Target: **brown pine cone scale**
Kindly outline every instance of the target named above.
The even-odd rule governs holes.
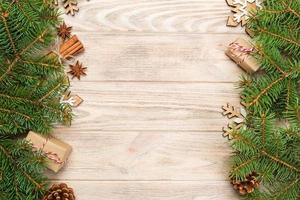
[[[233,186],[233,187],[240,195],[244,196],[244,195],[252,193],[255,189],[259,187],[260,183],[259,179],[258,181],[258,176],[259,176],[256,172],[252,172],[252,173],[247,176],[246,175],[246,180],[242,181],[232,179],[231,182]]]
[[[73,189],[68,187],[67,184],[63,183],[59,183],[61,184],[53,184],[51,188],[46,192],[44,197],[43,200],[75,200],[75,197]]]

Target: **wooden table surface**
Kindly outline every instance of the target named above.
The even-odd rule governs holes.
[[[238,104],[239,98],[235,83],[243,71],[224,55],[224,50],[228,44],[243,33],[242,28],[226,28],[226,22],[230,9],[224,0],[92,0],[88,1],[80,0],[79,5],[80,11],[75,17],[63,16],[84,44],[86,51],[79,58],[88,68],[88,75],[79,81],[74,79],[71,83],[73,92],[78,94],[84,99],[84,103],[74,111],[76,115],[71,127],[67,128],[58,127],[55,131],[55,135],[72,145],[74,150],[65,168],[56,175],[49,173],[52,180],[67,182],[75,189],[78,200],[238,200],[227,178],[229,167],[228,158],[232,152],[226,140],[221,135],[221,130],[228,120],[220,115],[221,105],[227,102]]]

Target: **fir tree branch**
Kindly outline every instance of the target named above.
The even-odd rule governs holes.
[[[273,156],[267,152],[268,151],[263,150],[256,145],[250,141],[248,140],[240,134],[236,135],[233,135],[233,137],[235,140],[239,140],[245,143],[249,146],[250,146],[258,151],[262,154],[266,156],[272,160],[277,162],[297,172],[300,172],[300,168],[298,168],[295,166],[280,159],[280,158]]]
[[[17,53],[17,52],[14,41],[13,41],[11,33],[8,27],[6,18],[2,15],[1,14],[1,18],[5,28],[7,34],[11,45],[15,54]]]
[[[289,76],[289,74],[285,75],[280,76],[278,79],[277,79],[271,82],[267,87],[260,91],[260,92],[257,96],[253,98],[254,99],[245,105],[248,107],[249,107],[257,103],[261,97],[269,91],[274,85],[283,80]]]
[[[300,124],[300,111],[299,107],[295,108],[293,110],[298,121]]]
[[[282,3],[288,8],[285,10],[271,10],[265,9],[262,11],[275,14],[281,14],[290,12],[296,16],[296,17],[300,18],[300,14],[298,13],[290,7],[283,1]]]
[[[48,28],[46,29],[39,35],[30,43],[21,51],[20,55],[24,54],[25,53],[34,45],[38,42],[43,42],[43,39],[44,37],[47,33],[48,32]]]
[[[255,48],[261,56],[266,58],[274,67],[275,65],[276,70],[283,74],[283,75],[287,75],[287,72],[284,71],[271,57],[266,54],[264,50],[257,45],[256,44]]]
[[[264,112],[261,116],[261,128],[262,146],[263,150],[265,149],[266,137],[266,115]]]
[[[247,160],[246,160],[240,164],[234,167],[230,172],[231,173],[232,173],[247,165],[252,162],[258,159],[259,157],[260,156],[255,156],[251,158]]]
[[[10,73],[15,65],[16,65],[21,58],[20,56],[28,51],[33,45],[39,41],[43,41],[42,40],[44,36],[47,32],[47,29],[45,30],[39,35],[30,43],[18,54],[16,54],[16,56],[12,63],[9,65],[5,73],[2,74],[2,76],[0,76],[0,81],[2,81],[6,75]]]
[[[0,149],[6,156],[10,161],[11,159],[11,163],[13,163],[15,169],[16,169],[20,170],[29,181],[34,184],[37,189],[39,189],[43,188],[43,186],[36,182],[33,178],[17,165],[16,161],[14,159],[6,149],[0,144]]]
[[[287,4],[286,3],[285,1],[282,1],[282,4],[287,7],[287,11],[291,12],[292,13],[297,17],[300,19],[300,15],[297,11],[293,9]]]
[[[300,44],[299,37],[300,31],[299,27],[300,21],[300,7],[299,0],[264,0],[262,9],[257,11],[256,16],[251,16],[247,25],[255,34],[254,38],[257,58],[259,63],[263,65],[260,73],[254,74],[250,84],[247,79],[242,78],[240,82],[240,86],[243,90],[241,100],[244,101],[247,113],[246,122],[247,126],[243,129],[235,133],[231,134],[233,140],[231,145],[235,151],[233,158],[233,164],[230,173],[230,178],[240,178],[244,181],[249,171],[259,172],[261,181],[261,187],[249,192],[248,188],[242,187],[247,194],[242,199],[280,200],[284,199],[295,200],[300,197],[299,191],[300,187],[300,176],[299,155],[300,137],[299,133],[300,127],[300,107],[299,103],[300,95],[299,90],[300,76],[299,55]],[[289,124],[276,122],[278,117]]]
[[[274,36],[274,37],[279,38],[285,41],[295,45],[299,47],[300,47],[300,43],[292,39],[288,38],[287,38],[284,36],[271,32],[263,28],[259,29],[260,31],[269,35]]]
[[[14,176],[13,179],[14,179],[13,184],[14,182],[14,187],[16,195],[18,198],[19,199],[21,199],[22,198],[19,192],[18,185],[16,178],[16,176]],[[15,167],[14,170],[15,171],[16,171]]]
[[[26,120],[30,120],[31,118],[31,117],[25,114],[15,111],[2,108],[0,108],[0,111],[8,113],[13,114],[19,115],[26,118]]]
[[[17,0],[12,0],[8,7],[6,11],[7,12],[9,13],[11,8],[13,7],[13,5],[16,1]]]
[[[300,178],[298,178],[294,180],[286,187],[278,194],[274,197],[274,200],[281,200],[281,195],[285,194],[288,190],[300,181]]]
[[[31,17],[25,12],[23,6],[18,2],[20,1],[15,1],[16,4],[20,10],[27,19],[29,21],[33,21]]]
[[[6,94],[1,94],[0,92],[0,97],[6,98],[12,100],[18,100],[23,102],[27,102],[36,106],[40,106],[44,108],[50,109],[56,112],[56,113],[60,113],[61,111],[62,110],[56,109],[54,108],[49,106],[46,104],[44,104],[38,101],[34,101],[26,98],[20,97],[11,96]]]
[[[300,172],[300,168],[298,168],[295,166],[284,161],[277,157],[273,156],[267,152],[263,150],[260,152],[274,161],[279,163],[291,169],[292,169],[297,172]]]
[[[34,65],[43,66],[45,67],[57,69],[61,67],[58,65],[46,63],[40,62],[28,61],[22,60],[20,61],[26,64],[30,64]]]
[[[39,99],[38,102],[42,102],[43,100],[47,98],[54,92],[59,88],[60,88],[63,83],[61,82],[60,82],[46,94]]]
[[[0,97],[6,98],[12,100],[18,100],[27,102],[33,104],[35,104],[35,102],[29,99],[21,97],[11,96],[7,94],[0,93]]]
[[[50,133],[54,123],[60,123],[64,122],[63,115],[70,115],[71,110],[59,101],[62,95],[62,91],[66,89],[68,85],[62,82],[60,78],[64,77],[62,65],[51,59],[41,59],[45,52],[51,48],[50,44],[53,42],[56,36],[54,30],[59,21],[59,15],[58,10],[44,4],[42,0],[5,0],[0,2],[0,41],[2,48],[0,83],[0,164],[0,199],[13,200],[33,200],[42,199],[47,180],[42,171],[45,167],[44,163],[40,161],[41,155],[32,151],[31,147],[20,140],[5,139],[6,138],[19,135],[31,130],[43,134],[48,134]],[[38,100],[42,95],[43,101]]]
[[[288,110],[288,108],[290,100],[291,86],[291,81],[289,78],[287,86],[287,94],[286,99],[285,110]]]

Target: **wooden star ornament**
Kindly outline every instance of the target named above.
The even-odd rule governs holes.
[[[71,34],[72,27],[71,26],[67,26],[64,21],[63,24],[62,24],[57,28],[57,32],[58,36],[62,38],[64,40],[68,38],[70,38]]]
[[[78,77],[79,81],[82,75],[86,75],[86,73],[85,72],[87,68],[85,66],[84,68],[81,62],[80,64],[78,60],[74,65],[69,65],[71,70],[68,73],[72,75],[72,79],[76,77],[77,79]]]

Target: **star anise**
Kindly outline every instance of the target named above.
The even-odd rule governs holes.
[[[70,38],[71,34],[71,31],[72,27],[68,27],[65,23],[64,21],[63,24],[62,24],[57,28],[58,36],[59,36],[64,40],[68,38]]]
[[[80,64],[78,60],[74,65],[70,65],[70,69],[71,69],[68,73],[72,75],[72,80],[75,77],[79,79],[80,81],[80,77],[83,75],[87,75],[86,74],[85,72],[87,68],[85,66],[84,68],[81,62]]]

